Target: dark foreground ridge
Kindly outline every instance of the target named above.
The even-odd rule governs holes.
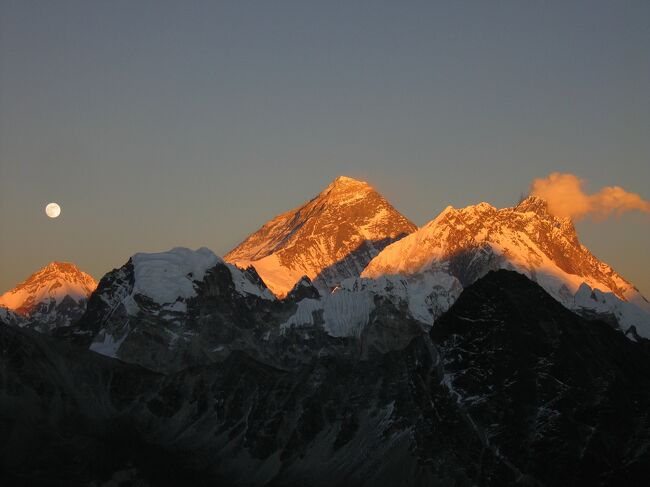
[[[533,282],[514,272],[497,271],[469,286],[448,312],[435,323],[430,336],[414,334],[411,326],[404,326],[413,337],[404,348],[383,353],[317,356],[297,368],[280,369],[253,358],[245,351],[234,351],[224,362],[163,375],[79,349],[56,339],[0,324],[0,485],[201,485],[364,486],[645,485],[650,475],[650,353],[604,323],[585,320],[567,310]]]

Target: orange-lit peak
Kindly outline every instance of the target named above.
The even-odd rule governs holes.
[[[548,212],[548,205],[547,201],[543,198],[537,196],[531,195],[524,199],[518,204],[513,208],[517,211],[522,212],[526,212],[531,211],[540,214],[544,214]]]
[[[78,269],[76,265],[66,262],[52,262],[33,274],[24,281],[0,296],[0,305],[16,311],[22,314],[27,314],[41,303],[54,301],[58,304],[68,295],[77,302],[81,299],[85,299],[97,288],[97,283],[92,276]]]
[[[344,278],[357,277],[370,260],[386,245],[416,230],[416,226],[403,216],[366,182],[341,175],[333,181],[317,196],[294,210],[281,214],[268,222],[225,256],[224,260],[245,267],[251,264],[269,288],[278,296],[285,296],[303,276],[307,276],[324,290],[337,286]]]
[[[51,271],[66,272],[80,272],[79,268],[75,264],[68,262],[57,261],[53,261],[46,266],[43,270]]]
[[[356,183],[367,184],[366,182],[355,179],[347,176],[341,175],[334,179],[333,183]]]
[[[340,176],[334,179],[327,189],[344,189],[348,190],[358,188],[371,188],[370,184],[364,181],[358,180],[350,177],[344,176]]]

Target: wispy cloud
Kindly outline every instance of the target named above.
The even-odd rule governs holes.
[[[613,215],[617,216],[630,211],[638,211],[650,214],[650,201],[645,200],[638,194],[629,192],[618,186],[607,186],[592,194],[585,193],[583,189],[584,181],[572,174],[555,172],[546,177],[535,179],[531,184],[530,194],[543,198],[547,201],[550,211],[559,216],[570,217],[576,221],[589,215],[596,219],[603,219]]]

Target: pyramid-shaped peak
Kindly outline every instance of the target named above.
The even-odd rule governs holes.
[[[74,263],[55,261],[48,264],[32,274],[25,280],[12,289],[0,296],[0,305],[19,312],[24,314],[30,312],[40,303],[54,302],[58,305],[68,296],[78,303],[80,299],[85,299],[97,288],[97,283],[92,276],[82,271]]]
[[[224,261],[241,266],[253,265],[267,286],[279,297],[284,297],[304,275],[308,276],[316,287],[325,291],[333,288],[346,278],[357,277],[370,260],[387,245],[416,230],[416,226],[403,216],[366,182],[342,175],[333,181],[319,195],[297,208],[279,215],[267,222],[226,255]]]
[[[25,280],[20,286],[28,285],[35,282],[39,282],[45,280],[60,280],[72,282],[82,282],[87,287],[92,290],[96,287],[97,283],[92,276],[82,271],[76,264],[69,262],[53,261],[34,273]]]
[[[364,181],[353,178],[348,176],[342,175],[334,179],[333,183],[336,184],[336,183],[343,184],[356,184],[367,185],[368,183]]]
[[[355,179],[347,176],[340,176],[335,179],[330,184],[327,188],[327,190],[349,190],[368,189],[372,189],[372,186],[368,183],[364,181]]]
[[[374,189],[369,183],[346,176],[340,176],[335,179],[322,191],[317,196],[313,201],[317,204],[323,204],[327,207],[341,208],[345,207],[366,206],[368,210],[379,205],[379,200],[383,200],[383,196]]]

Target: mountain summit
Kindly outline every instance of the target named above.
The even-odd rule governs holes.
[[[24,282],[0,296],[0,305],[11,310],[25,319],[27,323],[33,322],[38,323],[39,331],[47,331],[60,326],[66,326],[83,313],[87,299],[98,285],[92,276],[82,271],[75,264],[64,262],[52,262],[27,278]]]
[[[342,176],[335,180],[316,197],[298,208],[282,214],[269,221],[225,256],[225,260],[240,267],[253,266],[269,288],[278,296],[285,296],[304,275],[310,278],[318,289],[329,290],[336,286],[345,278],[358,276],[370,261],[387,245],[415,231],[417,227],[402,215],[391,205],[368,183]]]
[[[371,278],[394,275],[415,276],[430,273],[453,275],[464,288],[491,270],[503,268],[518,271],[538,283],[565,306],[587,314],[613,317],[626,331],[634,324],[639,332],[650,339],[650,305],[634,286],[617,273],[610,266],[596,258],[578,239],[574,226],[569,218],[560,218],[549,213],[545,200],[532,196],[510,208],[497,209],[486,202],[460,209],[449,206],[434,219],[416,232],[384,249],[364,270],[362,277]]]

